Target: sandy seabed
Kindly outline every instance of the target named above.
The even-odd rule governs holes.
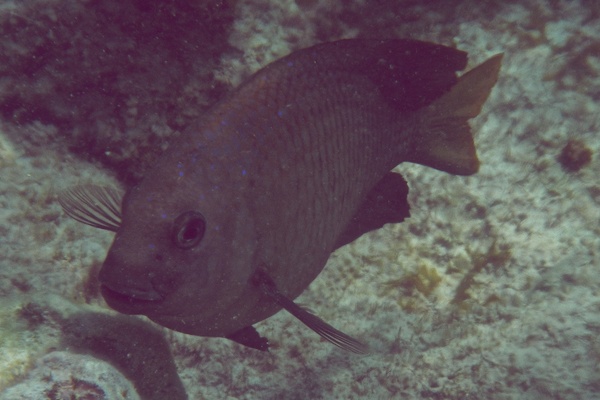
[[[594,1],[463,2],[440,2],[429,8],[414,2],[385,3],[369,8],[357,0],[346,10],[317,1],[244,1],[234,2],[227,44],[237,51],[227,51],[220,57],[215,79],[230,87],[273,59],[298,48],[322,41],[376,32],[452,44],[470,53],[470,68],[500,51],[505,54],[500,79],[480,116],[471,122],[481,164],[480,173],[470,177],[455,177],[421,166],[404,164],[397,168],[410,184],[411,217],[402,224],[388,225],[333,253],[324,271],[297,301],[308,306],[330,324],[369,343],[373,351],[367,356],[348,354],[327,343],[283,312],[255,326],[273,344],[270,353],[260,353],[221,339],[191,337],[165,330],[179,376],[190,399],[394,399],[592,399],[600,397],[600,166],[597,155],[600,150],[600,8]],[[0,390],[19,383],[22,389],[34,378],[30,371],[44,355],[61,346],[61,316],[83,310],[109,312],[94,288],[94,278],[113,236],[67,219],[55,198],[57,189],[81,182],[119,185],[113,172],[97,162],[88,162],[61,141],[61,126],[33,119],[19,124],[4,111],[0,126],[0,226],[2,255],[0,259]],[[571,172],[557,161],[564,147],[577,140],[592,152],[591,163]],[[31,88],[15,70],[3,80],[0,91]],[[20,2],[7,2],[0,10],[26,20],[32,11]],[[83,391],[72,379],[95,379],[73,366],[70,386]],[[60,388],[40,389],[32,384],[29,388],[51,398]],[[25,399],[8,388],[1,399]],[[38,2],[40,6],[61,7],[60,2]],[[2,95],[3,112],[8,100]]]

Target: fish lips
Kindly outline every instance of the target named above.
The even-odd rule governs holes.
[[[124,314],[146,314],[147,312],[157,308],[164,301],[164,297],[155,291],[146,291],[129,289],[126,291],[115,290],[105,284],[102,284],[100,289],[103,297],[108,305],[115,310]]]

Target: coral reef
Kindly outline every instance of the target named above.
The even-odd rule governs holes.
[[[171,332],[165,335],[174,357],[157,374],[172,379],[176,368],[188,397],[249,399],[304,398],[550,399],[573,400],[596,398],[599,391],[600,282],[600,194],[598,152],[600,7],[596,0],[532,0],[527,2],[310,0],[167,1],[157,2],[102,0],[7,0],[0,5],[0,237],[3,252],[0,264],[0,398],[40,398],[70,396],[74,390],[108,398],[137,398],[132,381],[151,373],[125,360],[125,348],[138,352],[132,359],[156,365],[137,329],[116,322],[108,332],[102,326],[105,317],[68,317],[106,307],[97,293],[96,274],[113,236],[66,219],[54,197],[57,189],[78,183],[119,185],[115,177],[134,183],[146,164],[165,146],[169,136],[189,125],[225,91],[274,58],[313,43],[345,37],[409,37],[452,45],[469,52],[471,66],[499,52],[505,53],[500,79],[481,115],[472,122],[481,168],[477,175],[459,178],[409,164],[398,167],[410,186],[411,217],[401,224],[387,225],[336,251],[322,273],[298,299],[334,326],[367,342],[374,352],[366,357],[351,356],[329,346],[283,312],[255,327],[272,343],[270,353],[256,352],[218,338],[198,338]],[[584,142],[583,151],[566,149],[579,172],[567,174],[557,158],[570,139]],[[82,371],[85,362],[123,387],[117,394],[98,382],[96,373]],[[110,348],[120,349],[111,363],[137,372],[125,375],[99,357]],[[47,352],[69,343],[86,355]],[[142,378],[135,383],[141,389],[158,387]],[[116,328],[129,333],[111,345]]]
[[[108,362],[117,368],[133,383],[141,397],[145,400],[155,400],[167,399],[178,400],[187,399],[186,393],[178,374],[167,342],[164,337],[163,332],[149,323],[135,317],[91,312],[83,312],[71,315],[62,323],[63,335],[63,346],[73,351],[92,355]]]
[[[157,3],[105,0],[91,2],[72,0],[36,0],[17,4],[0,14],[0,76],[11,78],[0,81],[0,114],[5,120],[24,125],[39,122],[60,128],[52,137],[31,137],[29,141],[51,145],[58,140],[80,156],[101,162],[116,171],[120,177],[131,183],[137,179],[150,163],[165,148],[169,136],[186,126],[222,94],[223,87],[217,87],[211,78],[221,52],[228,48],[226,40],[233,9],[228,1],[194,2],[170,1]]]
[[[69,399],[92,400],[139,400],[140,398],[129,381],[113,367],[107,363],[86,355],[80,355],[59,351],[55,351],[41,358],[23,381],[0,394],[0,400],[24,400],[39,399],[58,400]]]

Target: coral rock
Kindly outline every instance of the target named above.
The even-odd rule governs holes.
[[[48,354],[39,360],[34,368],[23,381],[0,394],[0,400],[12,400],[47,399],[53,400],[64,399],[107,400],[136,400],[140,399],[132,384],[116,369],[107,363],[87,355],[80,355],[57,351]]]

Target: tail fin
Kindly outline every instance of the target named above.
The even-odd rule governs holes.
[[[476,173],[479,167],[479,162],[469,125],[468,120],[478,115],[497,80],[503,54],[498,54],[461,76],[456,84],[444,95],[422,110],[420,134],[413,152],[407,161],[418,163],[456,175],[470,175]]]

